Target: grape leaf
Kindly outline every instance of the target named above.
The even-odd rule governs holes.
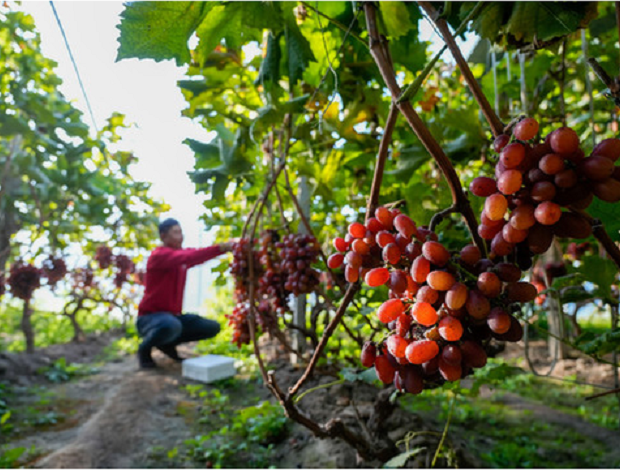
[[[289,81],[295,83],[302,78],[303,72],[307,68],[310,61],[316,61],[309,43],[298,27],[293,16],[289,14],[284,29],[286,41],[286,46],[288,67]]]
[[[410,18],[410,14],[404,2],[398,1],[379,2],[380,12],[388,34],[391,38],[396,39],[407,34],[414,26]]]
[[[426,449],[426,447],[419,447],[421,448],[416,448],[409,451],[397,455],[389,460],[384,464],[383,468],[403,468],[409,459],[413,457]]]
[[[488,38],[495,43],[501,43],[518,48],[532,47],[536,49],[552,45],[562,38],[588,25],[597,15],[597,2],[492,2],[481,16],[472,23],[473,30],[484,38]],[[461,20],[473,8],[472,4],[463,3],[460,13]],[[449,20],[455,25],[455,14]]]
[[[611,239],[617,242],[620,242],[620,204],[614,203],[608,203],[595,198],[591,205],[587,209],[588,213],[593,217],[600,220],[604,226]]]
[[[583,265],[582,272],[586,279],[598,286],[600,295],[603,297],[611,297],[611,286],[615,279],[617,272],[616,264],[611,259],[604,259],[598,256],[589,256],[582,259]]]
[[[170,2],[143,1],[127,3],[121,15],[119,46],[117,57],[117,61],[127,58],[151,58],[156,61],[175,59],[177,65],[188,63],[191,59],[188,47],[188,40],[216,2],[194,2],[190,1]]]

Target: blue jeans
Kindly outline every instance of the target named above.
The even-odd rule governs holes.
[[[220,330],[220,326],[218,322],[204,318],[194,314],[184,314],[176,316],[168,312],[157,312],[148,314],[138,317],[136,325],[139,334],[143,339],[140,349],[150,350],[151,347],[169,346],[167,347],[175,346],[181,343],[201,340],[211,338],[217,335]]]

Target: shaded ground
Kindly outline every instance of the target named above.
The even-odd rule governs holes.
[[[377,467],[380,462],[362,462],[353,450],[341,441],[317,440],[305,428],[278,420],[279,408],[274,405],[264,415],[242,421],[234,417],[256,412],[272,397],[255,377],[242,377],[204,387],[181,377],[181,366],[155,352],[155,358],[162,367],[154,372],[138,371],[134,356],[123,356],[100,367],[96,373],[53,386],[24,363],[30,358],[0,356],[6,366],[0,380],[11,379],[12,386],[5,393],[15,426],[11,431],[0,434],[4,450],[21,447],[28,449],[15,464],[44,468],[147,467],[273,466],[284,468]],[[514,393],[485,388],[475,402],[465,400],[457,404],[440,466],[456,463],[461,467],[497,466],[512,467],[552,466],[567,467],[617,467],[620,462],[619,433],[587,421],[572,413],[552,408],[534,399],[522,397]],[[429,466],[447,417],[447,395],[440,392],[427,396],[409,397],[402,402],[403,409],[394,413],[386,425],[390,438],[400,441],[408,434],[410,448],[424,449],[407,465],[411,467]],[[337,385],[311,393],[301,400],[302,409],[320,422],[337,415],[357,432],[366,433],[364,424],[372,414],[372,398],[376,392],[370,384],[356,383]],[[66,349],[70,361],[87,363],[102,355],[105,346],[119,335],[109,334],[89,341],[86,345],[64,345],[48,348],[39,363],[48,365]],[[299,371],[280,361],[275,375],[283,388],[298,376]],[[311,386],[333,382],[335,376],[316,376]],[[255,441],[243,430],[250,426],[261,438]],[[193,350],[189,344],[181,353],[190,356]],[[519,354],[518,350],[506,350],[506,357]],[[567,360],[562,371],[572,371]],[[596,379],[607,380],[600,374]]]

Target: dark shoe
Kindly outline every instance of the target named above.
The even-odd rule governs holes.
[[[138,350],[138,355],[139,365],[140,369],[153,369],[157,367],[156,363],[153,360],[151,356],[151,349],[143,348],[140,346]]]
[[[160,351],[173,360],[178,362],[182,362],[185,358],[180,357],[176,349],[176,346],[172,346],[168,345],[169,346],[160,346],[156,348],[160,350]]]

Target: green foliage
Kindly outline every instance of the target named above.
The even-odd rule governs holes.
[[[473,22],[473,30],[482,37],[501,44],[507,47],[518,48],[531,47],[538,48],[550,46],[578,29],[586,26],[597,14],[597,2],[554,2],[550,3],[522,2],[491,3],[483,14]],[[461,19],[465,17],[474,4],[460,3],[451,6],[452,18],[456,20],[456,12],[460,11]]]
[[[98,373],[97,369],[84,364],[67,364],[66,359],[63,356],[52,363],[53,364],[39,371],[42,374],[51,382],[57,383],[69,381],[73,378]]]
[[[207,390],[204,385],[196,384],[183,387],[189,396],[201,400],[201,416],[198,421],[199,425],[215,428],[208,433],[199,435],[185,442],[188,457],[196,462],[206,462],[215,468],[224,468],[242,465],[246,467],[257,468],[266,467],[273,444],[283,437],[287,429],[287,420],[280,405],[264,401],[255,405],[240,408],[232,405],[228,393],[217,388]]]
[[[27,449],[23,447],[18,447],[10,448],[7,446],[3,446],[0,450],[0,467],[5,468],[12,468],[16,467],[19,460],[24,454],[27,450]]]

